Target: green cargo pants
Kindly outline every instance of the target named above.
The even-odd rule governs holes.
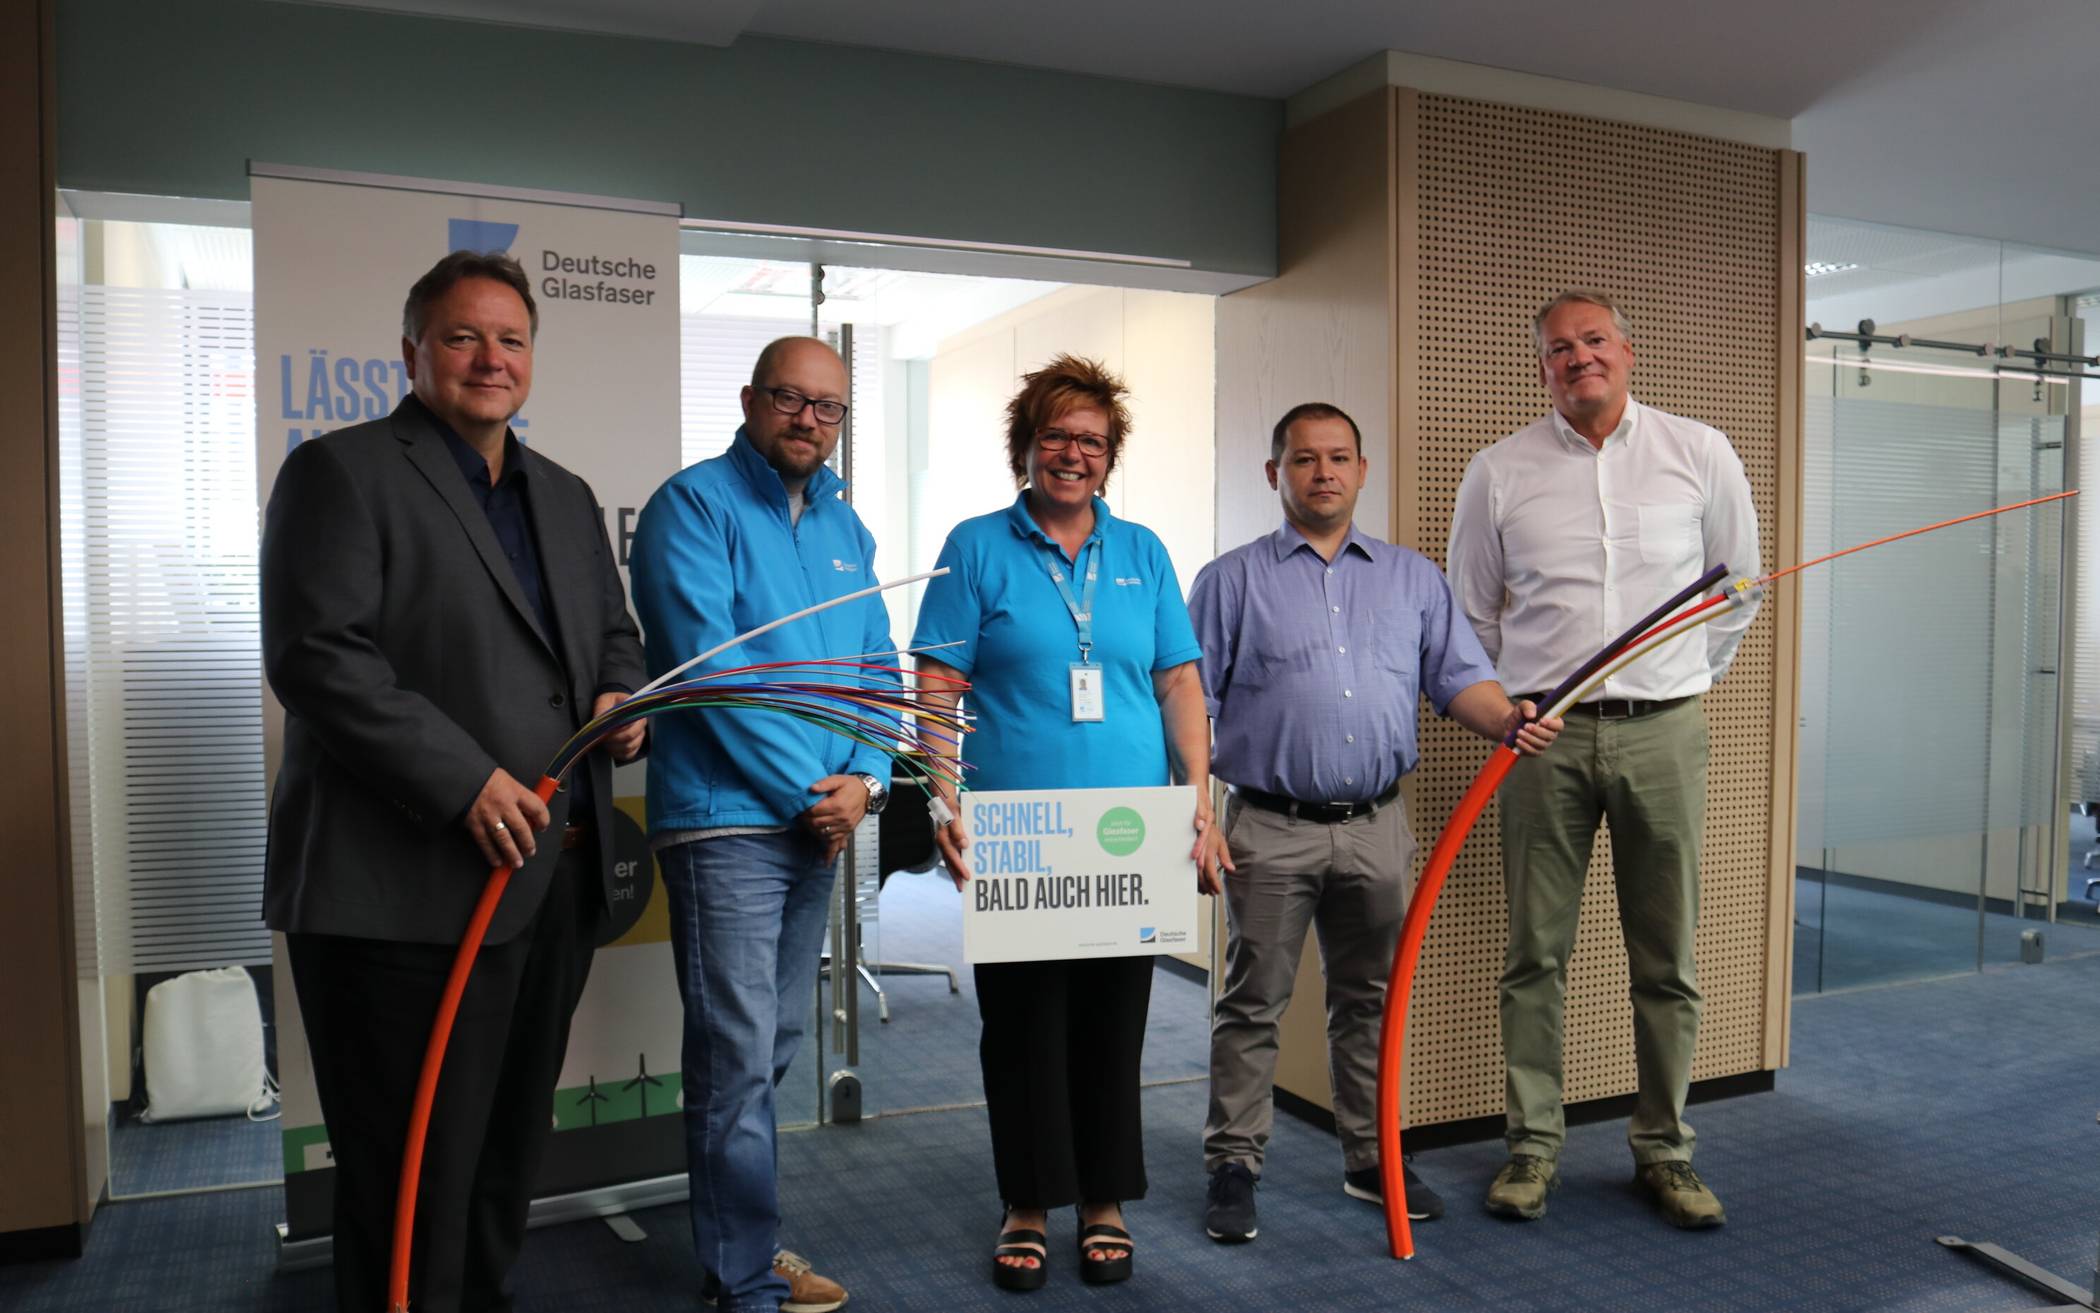
[[[1691,1159],[1696,1136],[1683,1117],[1702,1001],[1696,982],[1694,939],[1699,904],[1699,856],[1706,792],[1707,730],[1700,698],[1692,697],[1644,715],[1607,720],[1579,707],[1550,751],[1517,764],[1501,793],[1501,824],[1510,934],[1500,993],[1501,1028],[1507,1067],[1507,1143],[1511,1152],[1556,1159],[1564,1139],[1562,1026],[1567,962],[1575,939],[1586,872],[1599,819],[1609,819],[1622,936],[1628,958],[1639,1093],[1627,1134],[1637,1163]]]

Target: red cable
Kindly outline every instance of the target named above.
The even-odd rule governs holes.
[[[1843,549],[1771,573],[1758,580],[1759,584],[1768,584],[1804,569],[1848,555],[1902,539],[1931,532],[1948,527],[2080,495],[2076,488],[2037,498],[1962,516],[1880,538]]]
[[[490,873],[461,940],[433,1022],[409,1119],[398,1190],[388,1292],[388,1313],[407,1313],[411,1244],[424,1147],[438,1080],[465,986],[495,910],[516,868],[496,867]],[[534,790],[543,803],[550,803],[559,785],[555,779],[543,775]]]
[[[1646,641],[1665,629],[1731,600],[1729,593],[1721,593],[1707,599],[1698,605],[1671,615],[1616,649],[1611,655],[1616,656]],[[1546,714],[1547,708],[1542,706],[1538,709],[1541,715]]]
[[[1402,1151],[1400,1141],[1401,1065],[1408,1005],[1430,914],[1448,872],[1482,810],[1520,756],[1514,748],[1498,745],[1454,810],[1437,841],[1424,868],[1403,922],[1400,947],[1392,968],[1381,1033],[1377,1109],[1382,1180],[1390,1245],[1395,1258],[1412,1259],[1414,1252],[1406,1205]]]

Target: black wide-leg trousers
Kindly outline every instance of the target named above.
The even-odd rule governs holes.
[[[983,1026],[980,1049],[999,1193],[1008,1206],[1031,1209],[1134,1200],[1146,1194],[1139,1087],[1140,1066],[1155,962],[1149,956],[977,965],[973,971]]]

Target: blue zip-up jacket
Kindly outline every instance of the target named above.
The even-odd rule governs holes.
[[[807,504],[798,524],[791,525],[785,486],[740,427],[728,453],[681,470],[653,494],[639,518],[629,560],[636,614],[643,628],[651,678],[748,629],[874,583],[874,540],[852,507],[837,496],[845,483],[828,468],[819,468],[804,489]],[[821,799],[809,787],[824,776],[854,772],[890,777],[886,754],[788,716],[770,712],[709,709],[666,713],[652,720],[646,811],[650,833],[742,826],[783,826]],[[825,610],[728,649],[680,677],[769,662],[848,657],[892,651],[887,611],[879,595]],[[801,672],[765,672],[751,680],[817,678]],[[895,657],[877,657],[874,663],[896,665]],[[858,682],[843,675],[825,682]]]

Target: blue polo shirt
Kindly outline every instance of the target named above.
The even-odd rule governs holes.
[[[1152,675],[1199,658],[1200,652],[1169,554],[1154,532],[1114,517],[1101,499],[1093,500],[1095,526],[1077,559],[1067,557],[1029,515],[1025,490],[1008,509],[964,521],[950,533],[937,563],[951,572],[930,582],[923,599],[913,647],[958,643],[930,654],[972,680],[964,705],[977,716],[962,745],[969,787],[985,790],[1156,786],[1170,783],[1167,747]],[[1060,563],[1077,598],[1087,553],[1098,553],[1091,659],[1103,667],[1104,720],[1073,722],[1069,667],[1080,658],[1076,623],[1050,571]]]

